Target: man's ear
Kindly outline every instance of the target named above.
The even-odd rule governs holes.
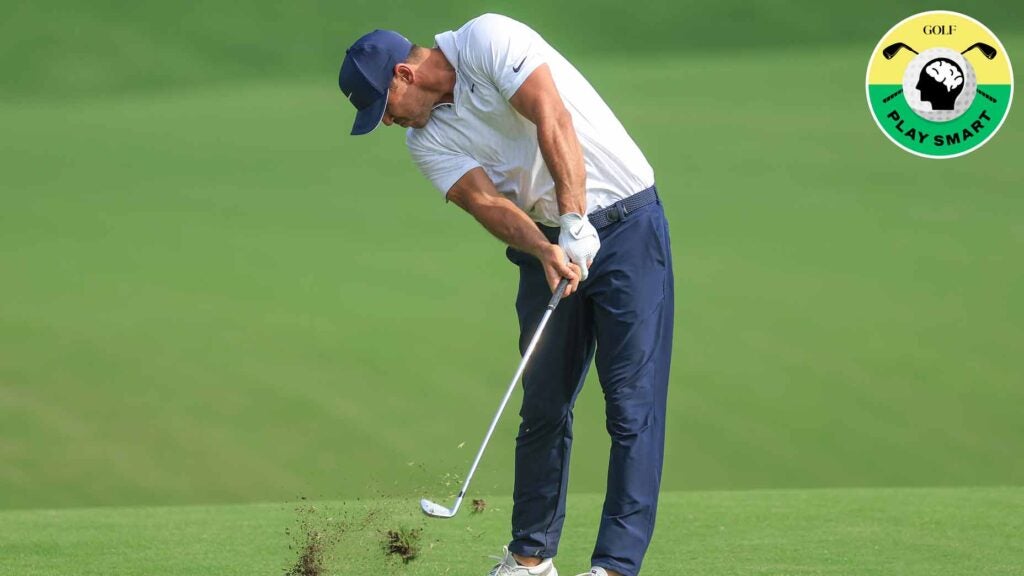
[[[395,71],[395,78],[408,84],[412,84],[414,79],[414,71],[410,66],[404,63],[396,64]]]

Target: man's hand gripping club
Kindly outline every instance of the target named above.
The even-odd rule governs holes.
[[[597,230],[591,224],[586,216],[574,212],[570,212],[560,216],[560,226],[559,245],[567,256],[570,262],[578,266],[580,270],[580,281],[586,280],[589,274],[589,269],[600,248],[601,244]]]
[[[581,279],[581,271],[580,267],[569,261],[561,247],[554,244],[546,244],[546,248],[537,256],[542,265],[550,289],[553,294],[562,278],[569,280],[562,297],[567,297],[577,290]]]

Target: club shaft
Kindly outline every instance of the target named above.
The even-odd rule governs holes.
[[[545,327],[560,300],[569,280],[563,279],[557,287],[537,327],[531,340],[524,353],[516,371],[503,397],[496,413],[464,481],[452,510],[453,515],[458,510],[487,445],[506,406],[533,352],[539,341]]]

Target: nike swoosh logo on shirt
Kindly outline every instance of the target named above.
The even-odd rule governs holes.
[[[521,62],[520,62],[518,66],[513,66],[512,70],[513,70],[514,73],[518,73],[522,67],[526,59],[526,57],[525,56]]]

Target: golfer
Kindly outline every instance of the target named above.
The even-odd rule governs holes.
[[[367,134],[380,124],[407,127],[406,143],[414,163],[441,194],[474,217],[485,229],[508,245],[507,256],[520,270],[517,300],[521,352],[525,349],[561,277],[571,281],[523,378],[524,394],[516,446],[511,540],[491,576],[557,576],[552,560],[557,554],[565,514],[574,403],[594,357],[606,404],[606,425],[611,441],[606,494],[590,574],[637,576],[654,529],[664,451],[665,414],[673,329],[673,278],[668,229],[651,166],[604,101],[578,71],[530,27],[507,17],[487,13],[454,30],[436,35],[434,48],[417,47],[395,31],[377,30],[358,39],[346,53],[339,76],[340,89],[357,110],[352,135]]]

